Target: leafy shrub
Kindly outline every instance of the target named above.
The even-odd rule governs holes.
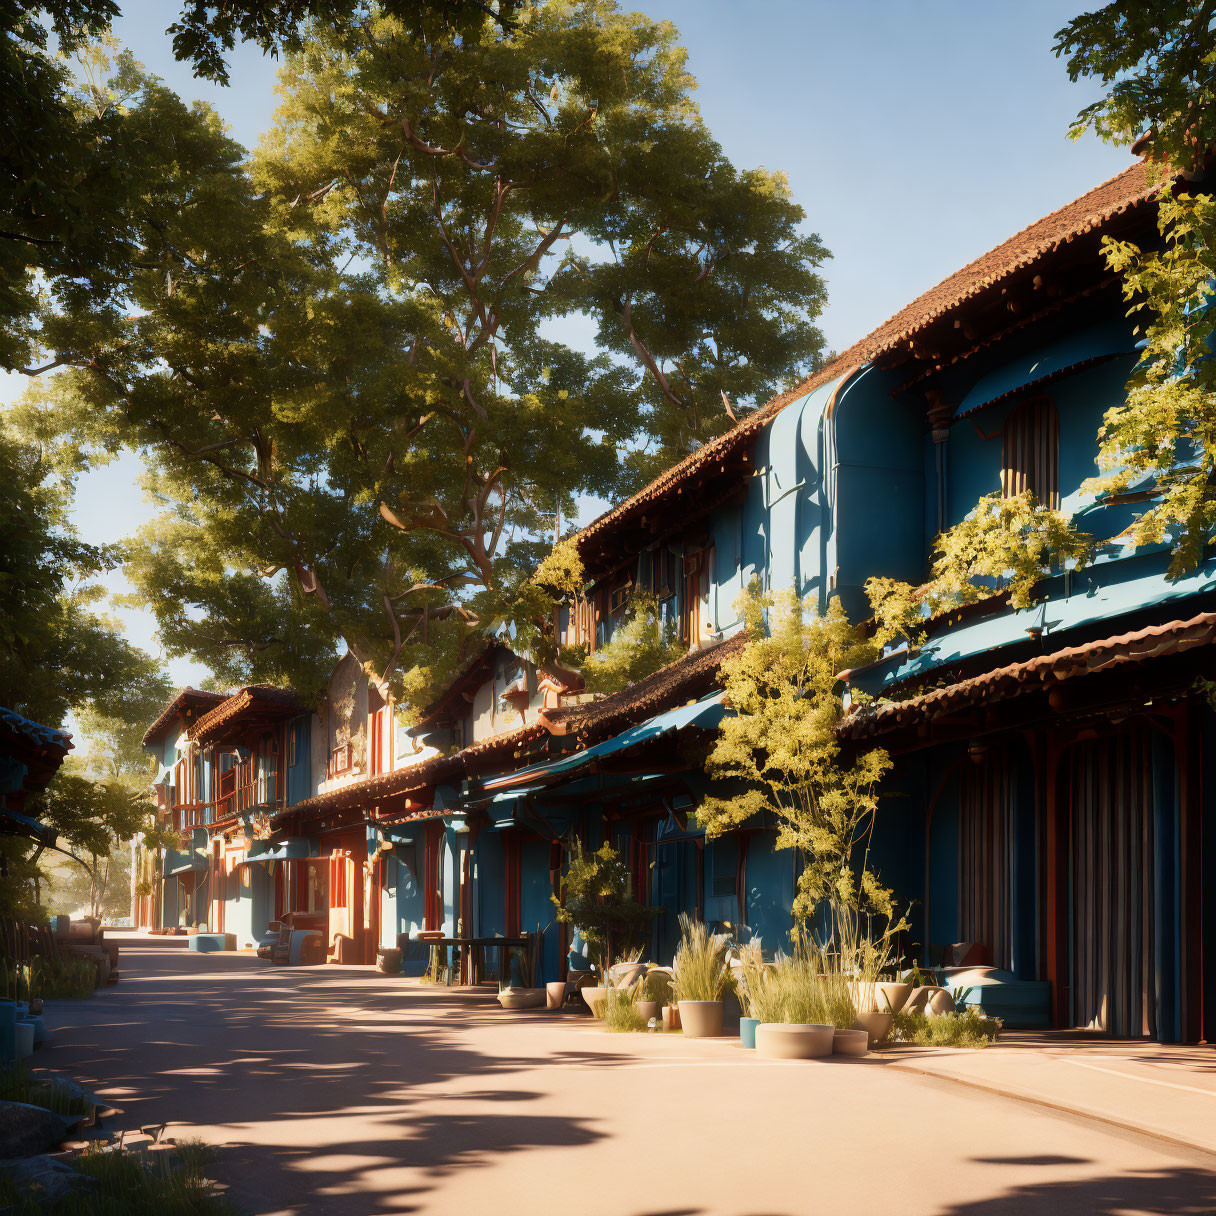
[[[996,1040],[1003,1027],[1002,1019],[987,1017],[970,1007],[958,1012],[930,1016],[919,1010],[894,1013],[891,1036],[898,1041],[917,1045],[968,1048],[976,1049],[985,1047]]]

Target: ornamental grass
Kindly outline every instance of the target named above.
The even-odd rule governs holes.
[[[37,1000],[82,999],[92,995],[96,986],[98,975],[96,966],[90,959],[76,955],[63,955],[56,957],[38,956],[25,963],[0,962],[0,999],[27,1001]]]
[[[1002,1019],[982,1015],[972,1007],[961,1011],[937,1015],[928,1015],[922,1010],[896,1012],[893,1016],[892,1035],[897,1041],[917,1045],[981,1049],[996,1041],[1003,1027]]]
[[[647,1031],[648,1022],[637,1008],[636,1002],[641,988],[641,981],[626,987],[614,987],[607,990],[604,999],[595,1003],[602,1009],[602,1017],[605,1029],[615,1033],[629,1033]]]
[[[681,941],[675,956],[673,969],[674,973],[673,996],[675,1001],[719,1001],[730,981],[728,954],[729,935],[711,933],[707,925],[681,912],[679,919],[681,931]]]

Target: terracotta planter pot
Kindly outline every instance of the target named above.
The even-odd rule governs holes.
[[[889,1012],[871,1012],[857,1015],[857,1027],[867,1033],[870,1048],[886,1042],[890,1034],[893,1021],[893,1014]]]
[[[723,1001],[694,1001],[682,1000],[678,1002],[681,1023],[686,1037],[693,1038],[716,1037],[723,1033]]]
[[[866,1029],[852,1029],[836,1028],[833,1035],[833,1053],[846,1056],[863,1056],[867,1054],[869,1046],[869,1035]]]
[[[506,1010],[518,1010],[538,1008],[545,1004],[546,998],[546,990],[542,988],[504,988],[499,991],[498,998],[500,1005]]]
[[[678,1005],[667,1005],[663,1007],[662,1014],[663,1027],[664,1031],[670,1031],[682,1029],[680,1014]]]
[[[566,990],[566,981],[555,981],[546,984],[546,1007],[551,1010],[559,1009],[563,1006]]]
[[[743,1047],[754,1050],[756,1046],[756,1030],[761,1024],[759,1019],[742,1015],[740,1019],[740,1040]]]
[[[830,1025],[806,1024],[762,1023],[756,1029],[756,1051],[760,1057],[774,1059],[808,1059],[829,1056],[833,1049],[834,1027]]]
[[[876,985],[876,1003],[878,1012],[897,1013],[903,1008],[912,991],[912,984],[903,982],[881,982]]]
[[[587,985],[580,990],[581,996],[591,1012],[592,1016],[597,1018],[602,1017],[602,1002],[606,999],[607,987],[602,985]],[[597,1005],[601,1006],[598,1010]]]
[[[635,1003],[635,1007],[644,1019],[648,1022],[652,1019],[659,1019],[661,1016],[661,1008],[660,1003],[655,1001],[640,1000]]]

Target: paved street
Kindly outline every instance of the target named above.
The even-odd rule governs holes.
[[[1216,1157],[893,1067],[849,1062],[766,1063],[727,1040],[697,1044],[677,1037],[613,1036],[574,1016],[505,1013],[481,997],[434,989],[356,968],[273,969],[248,955],[200,955],[150,939],[123,944],[122,983],[87,1002],[56,1004],[50,1014],[56,1042],[38,1061],[91,1082],[124,1112],[125,1125],[171,1120],[175,1136],[198,1136],[225,1147],[213,1171],[249,1213],[291,1213],[576,1213],[581,1216],[804,1216],[808,1213],[975,1216],[1216,1212]]]

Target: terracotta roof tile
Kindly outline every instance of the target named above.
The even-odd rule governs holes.
[[[743,647],[745,635],[741,632],[725,640],[690,652],[675,662],[620,691],[595,702],[542,711],[540,720],[556,735],[572,734],[580,736],[606,734],[678,705],[709,690],[723,660]]]
[[[1178,654],[1216,642],[1216,613],[1202,613],[1186,620],[1178,620],[1090,642],[1007,665],[901,701],[872,703],[844,720],[838,731],[842,737],[858,740],[878,735],[890,730],[932,720],[962,708],[975,707],[1036,688],[1042,688],[1125,665]]]
[[[1043,256],[1100,227],[1118,215],[1149,200],[1157,190],[1149,181],[1149,165],[1142,161],[1024,229],[931,288],[812,375],[743,419],[731,430],[709,442],[661,474],[647,486],[589,524],[574,537],[580,545],[658,500],[710,462],[731,456],[784,407],[818,387],[851,372],[891,351],[935,322],[1014,273],[1029,267]]]
[[[514,758],[514,751],[524,744],[544,738],[547,733],[538,722],[524,727],[479,741],[451,755],[433,757],[418,764],[347,784],[279,810],[271,817],[272,821],[303,812],[313,813],[374,805],[377,801],[405,795],[411,791],[464,776],[497,757]]]
[[[146,731],[142,741],[145,746],[165,730],[175,717],[181,716],[187,710],[208,710],[218,705],[227,698],[228,694],[201,690],[191,687],[186,687],[178,693]]]
[[[298,698],[292,690],[268,685],[255,685],[243,688],[222,701],[188,727],[188,734],[191,740],[204,741],[217,735],[224,726],[251,709],[271,708],[282,711],[282,715],[286,716],[302,708]]]

